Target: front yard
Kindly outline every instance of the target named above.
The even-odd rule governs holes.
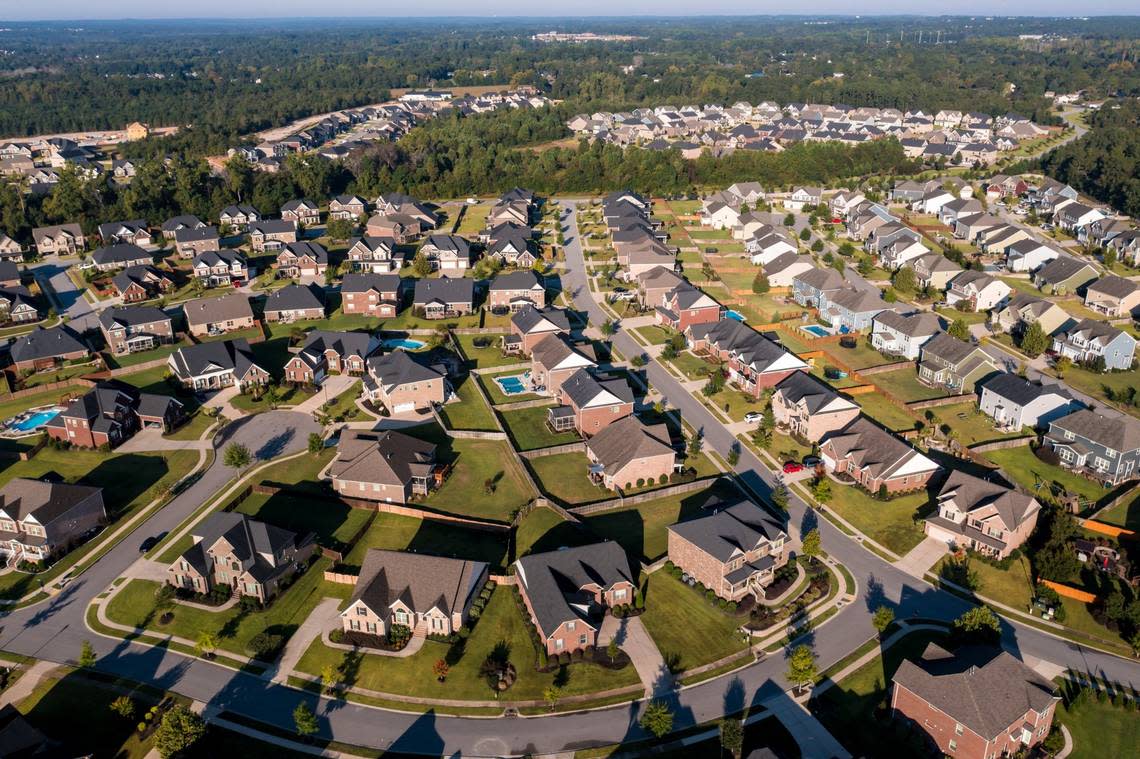
[[[931,498],[925,491],[901,495],[886,501],[880,501],[853,485],[846,486],[832,483],[832,497],[826,507],[836,513],[863,533],[900,557],[922,541],[924,534],[919,514],[924,516]]]
[[[642,615],[643,623],[667,662],[674,658],[674,671],[682,671],[715,661],[747,648],[746,638],[738,629],[747,620],[747,616],[738,617],[717,607],[694,588],[687,586],[663,569],[649,575],[645,593],[646,612]]]

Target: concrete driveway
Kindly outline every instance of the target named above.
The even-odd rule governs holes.
[[[292,409],[297,413],[311,414],[319,409],[327,401],[332,401],[359,381],[359,377],[348,375],[338,374],[326,378],[322,385],[320,390]]]
[[[646,695],[650,697],[670,693],[675,687],[674,679],[655,643],[638,617],[628,617],[620,619],[607,615],[598,636],[598,648],[603,651],[611,640],[616,640],[619,646],[630,658],[645,688]]]
[[[931,569],[946,555],[950,553],[949,547],[945,541],[930,537],[926,537],[923,541],[895,563],[895,566],[914,577],[921,579],[927,571]]]

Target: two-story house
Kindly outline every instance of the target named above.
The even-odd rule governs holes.
[[[1090,410],[1081,409],[1051,422],[1042,442],[1058,456],[1061,466],[1094,478],[1109,486],[1114,486],[1137,478],[1137,467],[1140,462],[1140,422],[1120,414],[1109,416]]]
[[[485,307],[497,312],[516,312],[528,306],[541,309],[545,306],[545,279],[532,270],[523,269],[496,275],[488,287],[488,296]]]
[[[990,312],[990,323],[995,330],[1006,332],[1020,336],[1029,325],[1036,323],[1040,325],[1047,336],[1075,322],[1072,318],[1058,303],[1023,292],[1018,292],[1011,297],[1004,306]]]
[[[329,263],[328,252],[323,246],[315,242],[305,241],[289,242],[279,253],[274,263],[278,277],[298,278],[305,277],[311,278],[324,276]]]
[[[339,438],[337,454],[324,473],[331,479],[334,491],[344,497],[389,503],[403,504],[431,492],[440,482],[440,468],[435,445],[395,430],[380,431],[345,429]]]
[[[839,394],[832,388],[806,372],[795,372],[776,385],[771,396],[771,407],[776,424],[799,439],[816,442],[822,439],[825,434],[841,429],[858,417],[861,409],[857,404]]]
[[[220,235],[217,228],[210,226],[186,227],[177,229],[173,235],[174,246],[178,257],[185,259],[191,259],[204,252],[221,250]]]
[[[682,333],[692,325],[717,322],[724,317],[725,309],[720,303],[700,289],[693,287],[686,282],[664,295],[655,312],[659,323]]]
[[[648,425],[631,415],[610,424],[599,431],[586,441],[586,453],[588,461],[588,475],[590,480],[611,490],[627,490],[653,482],[664,483],[675,470],[676,454],[668,427],[663,423]]]
[[[320,224],[320,209],[318,204],[307,198],[301,198],[286,202],[280,209],[282,220],[291,221],[300,226],[314,226]]]
[[[217,390],[235,385],[244,390],[256,385],[268,385],[270,378],[270,372],[258,365],[247,340],[238,339],[202,343],[180,348],[168,357],[168,365],[173,375],[184,387],[197,391]]]
[[[945,290],[953,279],[962,273],[962,268],[941,254],[932,252],[916,257],[905,262],[903,266],[913,269],[918,284],[922,289],[930,288],[940,291]]]
[[[165,395],[142,393],[128,384],[98,384],[86,393],[71,400],[63,411],[44,426],[49,437],[79,447],[92,449],[104,446],[112,448],[123,442],[136,431],[147,426],[166,431],[174,428],[185,416],[184,406],[180,401]]]
[[[364,236],[354,241],[347,252],[347,261],[354,272],[386,273],[398,271],[404,263],[403,255],[398,252],[396,241],[390,237]]]
[[[174,342],[174,331],[171,317],[159,308],[147,306],[136,306],[132,307],[111,307],[99,312],[99,322],[106,346],[115,355],[123,355],[152,349],[162,345]]]
[[[1006,283],[980,271],[968,270],[960,273],[950,281],[946,291],[946,301],[949,305],[961,307],[958,304],[966,304],[970,311],[987,311],[1005,304],[1013,289]]]
[[[1134,314],[1140,307],[1140,283],[1114,275],[1107,275],[1088,285],[1085,292],[1084,304],[1092,310],[1109,317],[1124,317]]]
[[[401,279],[397,274],[383,274],[367,272],[362,273],[352,272],[344,276],[341,287],[342,309],[345,314],[363,314],[380,318],[393,318],[399,312]]]
[[[871,329],[873,318],[888,307],[878,290],[862,290],[851,288],[821,294],[818,305],[820,319],[842,333],[867,331]]]
[[[570,330],[569,318],[565,310],[551,306],[540,308],[525,305],[511,316],[511,333],[503,337],[503,351],[509,353],[520,353],[524,355],[530,355],[536,345],[545,338],[554,334],[568,335]]]
[[[592,348],[588,343],[574,344],[564,333],[556,332],[545,336],[534,344],[530,352],[531,358],[530,383],[531,390],[557,397],[562,382],[579,370],[595,368],[596,363]]]
[[[822,300],[844,289],[847,285],[842,276],[830,268],[823,269],[815,268],[793,277],[793,298],[797,304],[807,307],[819,307]]]
[[[921,490],[940,469],[936,463],[896,436],[883,429],[865,417],[859,416],[843,429],[827,434],[820,447],[820,456],[824,465],[829,471],[847,475],[869,492],[878,493],[883,489],[889,494]]]
[[[145,219],[130,220],[104,223],[99,225],[98,230],[101,239],[105,245],[129,244],[139,246],[151,244],[153,239]]]
[[[698,353],[706,352],[727,364],[727,379],[741,390],[759,398],[766,388],[773,387],[793,373],[808,370],[807,363],[746,325],[734,319],[725,318],[717,322],[691,325],[685,334],[691,348]]]
[[[442,235],[429,235],[421,246],[419,251],[431,262],[433,268],[440,271],[444,277],[462,277],[471,264],[471,254],[470,243],[464,238],[457,235],[444,234]]]
[[[69,223],[60,225],[34,228],[32,233],[34,245],[39,256],[56,255],[73,255],[87,248],[87,240],[79,224],[75,223]]]
[[[216,251],[205,251],[194,258],[192,265],[193,275],[204,285],[208,287],[231,286],[239,286],[250,279],[251,274],[246,260],[243,255],[233,249],[224,249]]]
[[[547,422],[555,432],[573,430],[585,437],[595,434],[614,422],[631,415],[634,409],[634,395],[626,380],[622,377],[600,378],[584,368],[576,371],[561,383],[557,395],[560,405],[548,409]]]
[[[943,388],[952,393],[973,393],[975,384],[1000,371],[994,359],[980,346],[957,339],[946,333],[940,333],[922,346],[918,368],[918,379],[925,384]]]
[[[1033,281],[1038,288],[1045,292],[1058,295],[1079,292],[1099,277],[1099,272],[1092,264],[1080,259],[1068,256],[1059,256],[1035,272]]]
[[[434,405],[444,403],[447,397],[448,389],[445,372],[437,368],[426,366],[403,350],[396,350],[383,356],[372,356],[366,360],[367,372],[363,382],[363,392],[366,399],[383,406],[391,415],[427,409]]]
[[[1012,373],[1000,373],[977,385],[980,389],[979,406],[982,412],[993,419],[998,429],[1002,431],[1019,431],[1024,428],[1043,428],[1049,423],[1082,408],[1083,404],[1074,398],[1068,388],[1061,383],[1047,384],[1036,382]]]
[[[1034,272],[1061,256],[1061,251],[1055,247],[1032,239],[1021,239],[1005,248],[1006,266],[1010,271],[1019,272]]]
[[[871,346],[885,355],[902,357],[911,360],[916,360],[920,357],[921,348],[941,331],[941,321],[937,314],[925,311],[905,315],[893,310],[882,310],[872,318]]]
[[[297,228],[296,222],[289,219],[267,219],[249,225],[249,237],[251,246],[254,251],[259,253],[279,251],[287,245],[298,241]]]
[[[1035,499],[997,482],[980,479],[961,470],[953,470],[936,498],[936,512],[924,519],[924,530],[926,535],[954,547],[965,548],[996,559],[1003,559],[1024,544],[1036,526],[1040,505]]]
[[[0,555],[13,564],[21,561],[42,562],[67,552],[88,533],[107,521],[102,488],[84,485],[20,478],[15,478],[0,487]]]
[[[261,213],[254,207],[248,204],[235,204],[224,207],[219,215],[219,224],[228,227],[237,232],[244,232],[250,224],[259,222],[263,220]]]
[[[1067,328],[1053,337],[1052,349],[1056,354],[1090,366],[1103,359],[1105,370],[1127,370],[1132,367],[1136,345],[1136,339],[1126,332],[1108,323],[1092,319],[1083,319],[1074,326]]]
[[[329,206],[329,220],[337,219],[355,222],[365,215],[367,211],[367,202],[362,198],[355,195],[340,195],[331,200]]]
[[[368,332],[336,332],[315,330],[308,335],[302,348],[287,360],[284,367],[284,375],[287,382],[299,384],[319,385],[330,374],[363,375],[367,369],[366,361],[380,346],[380,339]]]

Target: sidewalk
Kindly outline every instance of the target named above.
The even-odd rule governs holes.
[[[950,553],[949,548],[945,541],[930,537],[925,537],[923,541],[913,548],[904,556],[894,563],[896,567],[916,578],[921,580],[942,558]]]
[[[44,677],[60,666],[53,662],[40,660],[35,662],[29,667],[25,669],[15,683],[0,693],[0,707],[10,705],[17,705],[31,694]]]

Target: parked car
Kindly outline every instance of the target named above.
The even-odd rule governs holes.
[[[803,465],[797,462],[790,461],[783,464],[783,473],[788,474],[798,473],[804,469]]]
[[[821,463],[821,458],[818,456],[810,455],[804,457],[802,461],[803,467],[811,467],[813,468],[817,466]]]
[[[763,415],[759,412],[749,412],[744,415],[744,421],[750,424],[759,423],[761,420]]]
[[[140,553],[144,553],[155,547],[169,532],[164,531],[156,535],[148,537],[141,543],[139,549]]]

